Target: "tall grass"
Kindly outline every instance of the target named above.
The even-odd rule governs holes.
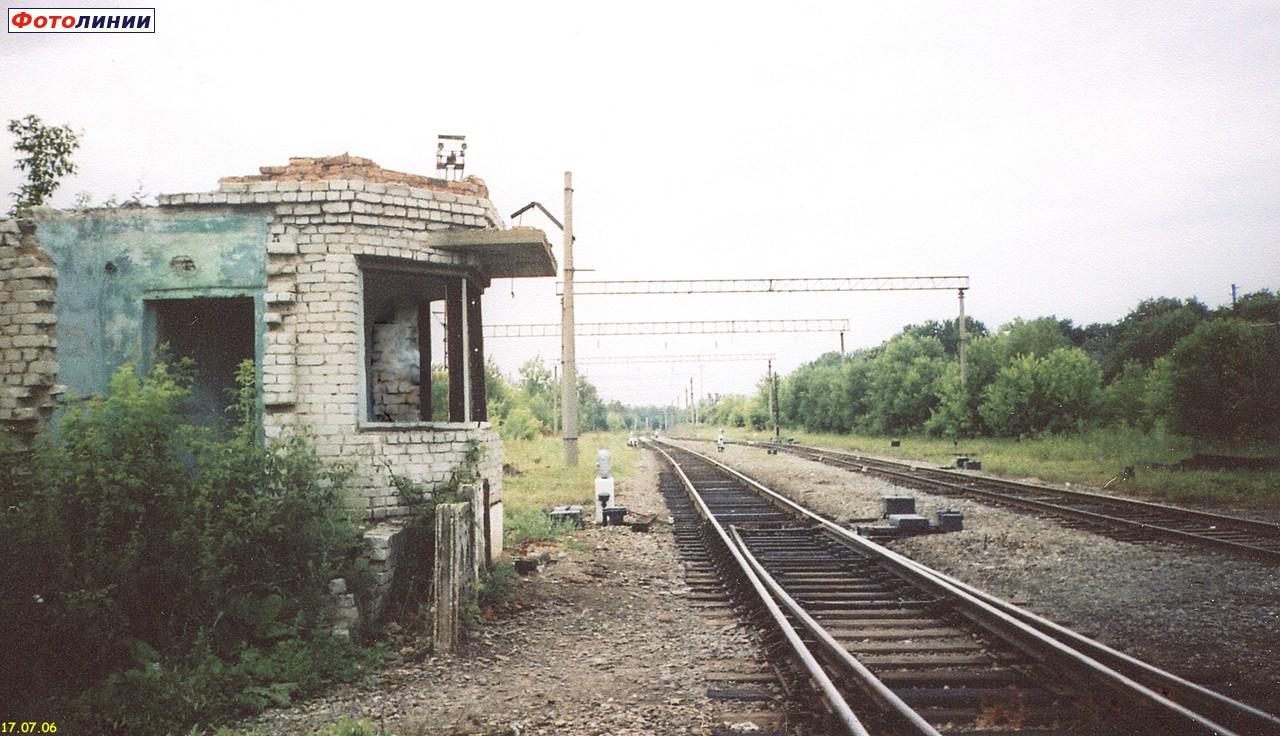
[[[547,515],[554,507],[564,505],[582,505],[589,515],[595,503],[594,490],[597,450],[606,449],[611,453],[613,477],[618,488],[631,477],[641,449],[626,447],[626,434],[586,433],[579,438],[579,464],[571,469],[565,464],[563,442],[559,437],[544,436],[531,440],[511,440],[504,444],[505,470],[503,488],[505,542],[508,546],[517,547],[532,541],[559,539],[567,529],[563,525],[553,524]]]
[[[986,472],[1014,478],[1032,478],[1051,483],[1070,483],[1101,488],[1131,496],[1181,503],[1280,510],[1280,471],[1182,471],[1154,466],[1171,466],[1200,452],[1275,457],[1278,453],[1276,446],[1218,447],[1199,444],[1190,439],[1163,432],[1145,432],[1125,427],[1109,427],[1019,440],[978,437],[956,442],[941,438],[911,435],[892,438],[862,435],[836,435],[783,430],[782,439],[792,438],[801,444],[844,449],[938,465],[953,465],[959,455],[979,460]],[[727,429],[726,436],[768,442],[772,433]],[[672,434],[713,437],[716,431],[701,426],[697,431],[685,428]],[[1135,477],[1124,478],[1125,468],[1134,468]],[[891,438],[900,441],[900,447],[891,447]]]

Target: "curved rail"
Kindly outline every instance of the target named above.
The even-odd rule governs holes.
[[[737,442],[747,446],[775,448],[820,462],[880,476],[928,490],[1017,506],[1047,514],[1079,520],[1097,527],[1119,528],[1141,537],[1165,539],[1239,553],[1258,559],[1280,562],[1280,525],[1249,519],[1094,493],[976,475],[960,471],[869,457],[834,450],[797,445]]]
[[[829,670],[829,683],[855,683],[862,699],[872,701],[881,712],[876,718],[897,733],[937,733],[936,728],[906,704],[907,699],[922,697],[919,688],[894,688],[864,666],[832,628],[833,610],[883,611],[905,621],[909,611],[943,610],[984,632],[979,635],[996,643],[993,655],[965,655],[972,645],[959,642],[950,658],[931,653],[924,659],[958,663],[973,670],[941,670],[916,680],[943,683],[945,677],[955,676],[958,686],[925,694],[961,700],[965,678],[998,684],[980,692],[1025,705],[1028,700],[1051,710],[1063,682],[1071,682],[1076,700],[1097,702],[1094,696],[1104,692],[1110,717],[1131,721],[1127,732],[1209,734],[1280,733],[1280,719],[1163,672],[927,568],[841,528],[717,461],[684,449],[670,446],[658,449],[674,467],[700,512],[777,622],[784,617],[797,622]],[[889,574],[913,587],[910,593],[897,588],[888,599],[873,599],[872,584],[860,593],[848,594],[850,573],[828,564],[833,557],[855,554],[879,568],[868,579]],[[980,671],[975,664],[993,656],[1000,667]],[[1105,725],[1092,722],[1082,733],[1098,733]]]
[[[856,736],[869,736],[870,732],[855,714],[841,691],[795,629],[786,619],[778,598],[773,595],[768,584],[754,571],[760,568],[749,563],[744,547],[737,545],[722,521],[723,517],[736,518],[741,521],[744,514],[751,515],[751,523],[763,523],[766,515],[758,505],[748,501],[719,514],[711,509],[704,494],[714,494],[716,489],[704,488],[701,494],[682,466],[666,450],[658,448],[681,480],[699,514],[737,564],[740,571],[769,613],[803,667],[822,693],[830,710],[846,733]],[[882,704],[896,711],[900,719],[914,725],[913,733],[923,736],[942,736],[862,667],[855,673],[867,685],[883,697]],[[786,523],[790,517],[772,508],[773,517],[768,519],[769,523]]]

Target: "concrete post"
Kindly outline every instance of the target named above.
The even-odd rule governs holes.
[[[564,266],[562,308],[562,353],[563,375],[561,386],[561,394],[563,410],[563,437],[566,466],[575,468],[578,463],[578,432],[579,428],[576,359],[574,301],[573,289],[574,269],[573,253],[572,172],[565,172],[564,195]]]
[[[958,324],[959,334],[959,347],[958,345],[960,368],[960,380],[962,389],[967,388],[967,357],[966,350],[967,336],[964,299],[965,297],[965,289],[958,290],[959,300],[959,320]]]
[[[435,557],[433,565],[433,588],[432,597],[434,612],[433,651],[437,654],[450,654],[460,642],[463,634],[461,612],[464,605],[475,600],[474,541],[472,530],[474,522],[470,502],[437,505],[435,524]]]

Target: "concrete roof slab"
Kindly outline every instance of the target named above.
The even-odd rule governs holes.
[[[545,234],[541,229],[520,226],[507,230],[475,229],[456,229],[434,233],[431,246],[441,250],[458,252],[476,257],[489,278],[512,277],[551,277],[557,275],[557,263]]]

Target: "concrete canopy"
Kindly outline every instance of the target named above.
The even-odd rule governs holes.
[[[455,252],[476,258],[485,274],[490,278],[511,277],[551,277],[557,274],[557,264],[545,234],[541,229],[520,226],[507,230],[473,229],[454,229],[433,233],[429,241],[431,246],[440,250]]]

